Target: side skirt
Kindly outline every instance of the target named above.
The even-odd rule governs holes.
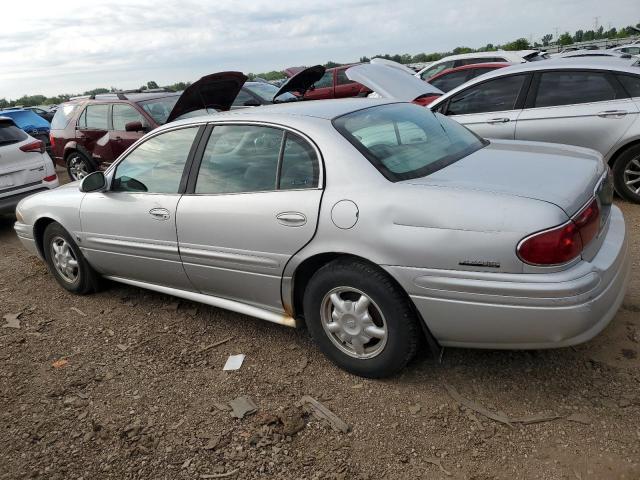
[[[192,301],[201,303],[254,317],[274,323],[290,327],[296,327],[296,320],[290,316],[284,313],[280,314],[264,309],[232,300],[216,297],[195,292],[178,289],[135,280],[112,276],[104,276],[110,280],[158,292]]]

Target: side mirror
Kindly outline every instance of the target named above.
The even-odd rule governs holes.
[[[137,132],[142,131],[145,129],[144,128],[141,121],[133,121],[125,124],[125,131],[130,132]]]
[[[81,192],[90,193],[88,192],[105,191],[107,184],[106,177],[102,171],[96,171],[86,176],[81,182],[79,188]]]
[[[260,106],[260,104],[257,100],[253,99],[252,99],[245,101],[243,104],[243,106],[251,107],[255,107]]]

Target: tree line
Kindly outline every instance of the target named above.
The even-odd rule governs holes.
[[[381,54],[372,56],[371,58],[380,57],[404,64],[434,62],[446,56],[481,51],[538,49],[554,45],[566,46],[575,43],[605,39],[614,40],[636,35],[640,26],[640,22],[634,26],[628,26],[617,29],[613,28],[606,30],[602,26],[594,30],[578,30],[573,34],[566,31],[554,39],[554,35],[550,33],[543,35],[539,40],[532,43],[524,37],[501,45],[489,43],[476,49],[462,46],[446,52],[419,53],[414,55],[408,54]],[[116,87],[98,88],[86,91],[81,94],[62,94],[50,97],[42,95],[26,95],[14,100],[0,99],[0,108],[19,106],[52,105],[61,103],[75,96],[107,93],[121,91]],[[251,81],[258,77],[270,81],[286,78],[283,71],[274,71],[246,74]],[[178,82],[162,87],[169,90],[178,91],[184,90],[192,82]],[[155,81],[150,81],[139,88],[143,91],[160,87]],[[332,61],[329,61],[323,65],[327,68],[337,67],[343,64]],[[361,56],[359,62],[367,62],[371,59],[366,56]]]

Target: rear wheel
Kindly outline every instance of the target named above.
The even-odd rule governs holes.
[[[636,145],[625,149],[614,163],[613,170],[615,190],[620,196],[629,201],[636,203],[640,203],[640,145]]]
[[[59,224],[54,222],[48,225],[44,232],[43,243],[43,248],[47,264],[50,271],[62,287],[74,293],[83,294],[89,293],[98,289],[100,277],[87,262],[76,243],[65,229]]]
[[[374,266],[357,260],[337,260],[319,269],[310,280],[304,295],[304,310],[307,326],[315,342],[325,355],[342,368],[357,375],[372,378],[379,378],[392,375],[404,367],[415,355],[421,334],[417,318],[406,295],[385,272]]]
[[[75,151],[68,155],[66,162],[67,164],[67,171],[72,181],[81,180],[89,174],[96,170],[92,161],[80,152]]]

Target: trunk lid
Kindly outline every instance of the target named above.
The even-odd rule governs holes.
[[[186,114],[199,110],[206,110],[210,108],[220,111],[225,111],[230,109],[233,102],[241,89],[247,78],[242,72],[219,72],[202,77],[184,90],[167,118],[166,123],[170,122]]]
[[[486,191],[544,201],[557,205],[569,216],[573,215],[591,199],[606,168],[600,154],[590,149],[549,143],[492,140],[489,145],[454,163],[428,176],[405,181],[404,183]]]
[[[420,97],[427,96],[436,96],[443,95],[443,91],[402,70],[378,63],[379,64],[364,64],[353,66],[346,70],[346,74],[349,79],[353,81],[361,84],[384,98],[396,99],[400,101],[412,102]]]

